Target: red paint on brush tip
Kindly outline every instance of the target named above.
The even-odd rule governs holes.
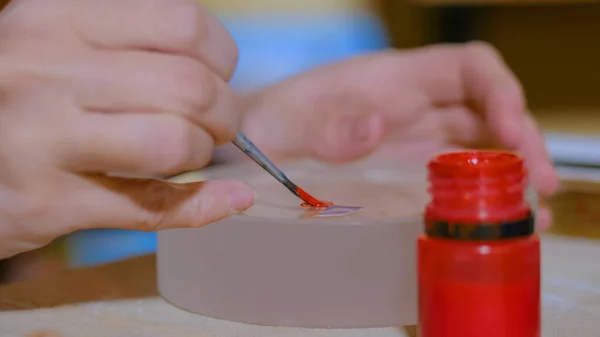
[[[300,206],[307,207],[322,208],[326,208],[333,205],[333,203],[326,201],[322,201],[317,199],[311,195],[309,194],[299,187],[297,187],[296,190],[300,198],[305,202]]]

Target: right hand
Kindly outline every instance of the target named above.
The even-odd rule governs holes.
[[[106,175],[112,171],[155,176],[201,168],[209,162],[214,146],[232,140],[239,127],[238,99],[227,83],[235,68],[237,60],[237,47],[225,28],[194,0],[18,0],[11,3],[0,15],[0,259],[42,246],[59,236],[78,230],[93,228],[114,228],[150,230],[204,225],[244,210],[253,204],[254,195],[250,187],[235,181],[215,181],[181,185],[157,180],[119,178]]]

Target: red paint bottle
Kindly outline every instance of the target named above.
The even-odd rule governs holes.
[[[428,164],[431,200],[425,210],[425,233],[418,240],[419,318],[420,337],[539,337],[541,333],[540,308],[540,244],[538,236],[534,232],[534,216],[525,196],[526,184],[526,172],[522,158],[514,154],[492,151],[477,151],[444,154],[436,157]]]

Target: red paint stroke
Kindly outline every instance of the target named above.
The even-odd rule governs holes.
[[[325,201],[321,201],[309,194],[299,187],[297,187],[297,192],[300,197],[304,202],[301,206],[306,207],[322,208],[326,208],[334,204],[331,202]]]

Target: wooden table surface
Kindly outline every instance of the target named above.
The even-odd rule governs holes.
[[[188,313],[174,307],[157,297],[155,261],[154,256],[144,256],[102,266],[65,272],[50,278],[25,281],[0,287],[0,336],[7,337],[17,336],[78,337],[92,336],[113,337],[156,337],[160,336],[241,337],[405,337],[414,336],[414,328],[404,329],[313,330],[305,329],[259,327],[211,319]],[[600,257],[600,242],[591,239],[562,237],[547,234],[542,237],[543,263],[543,337],[565,336],[590,337],[600,337],[600,264],[596,262]],[[56,331],[57,334],[44,334],[39,331]]]

